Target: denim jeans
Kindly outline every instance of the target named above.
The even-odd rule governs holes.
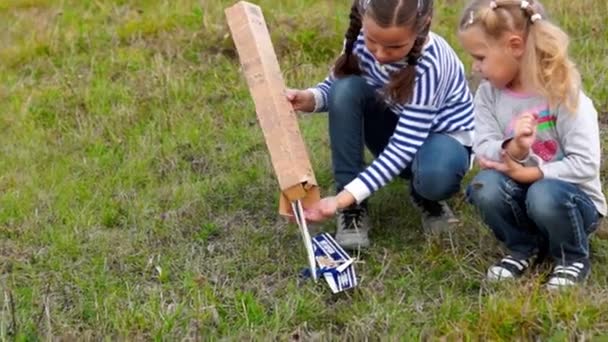
[[[364,154],[365,145],[377,157],[385,148],[397,125],[398,116],[392,112],[371,86],[361,76],[350,76],[334,81],[330,90],[328,104],[330,137],[334,177],[338,192],[365,169]],[[410,165],[400,176],[410,180],[413,196],[432,201],[446,200],[459,190],[462,179],[469,167],[470,150],[449,135],[431,133],[418,151]]]
[[[467,196],[470,202],[478,208],[486,224],[491,228],[498,240],[504,243],[514,257],[523,259],[544,251],[548,252],[555,262],[560,263],[589,259],[589,246],[588,237],[597,227],[600,217],[591,199],[574,184],[555,179],[542,179],[528,185],[517,183],[502,173],[494,170],[483,170],[476,175],[467,189]]]

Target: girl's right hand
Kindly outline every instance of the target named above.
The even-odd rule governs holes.
[[[514,139],[518,146],[523,149],[529,150],[534,142],[536,137],[537,125],[537,121],[538,115],[531,113],[527,113],[522,115],[516,120],[514,130]]]
[[[287,99],[293,106],[294,110],[304,112],[313,112],[315,108],[315,100],[312,91],[308,90],[287,89],[286,94]]]

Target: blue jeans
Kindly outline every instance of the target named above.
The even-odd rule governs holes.
[[[504,243],[514,257],[524,259],[540,252],[548,252],[556,263],[571,262],[590,258],[588,236],[597,228],[600,216],[590,198],[575,185],[556,179],[542,179],[528,185],[517,183],[502,173],[494,170],[483,170],[476,175],[467,189],[467,196],[470,202],[479,209],[484,220],[494,233],[498,240]]]
[[[376,157],[384,150],[397,125],[398,116],[390,110],[376,92],[361,76],[350,76],[334,81],[330,90],[328,103],[329,121],[329,128],[334,176],[338,192],[365,169],[364,154],[365,145]],[[462,178],[469,169],[470,150],[448,135],[431,133],[419,149],[409,167],[400,176],[410,180],[412,194],[417,198],[435,201],[447,199],[459,191]]]

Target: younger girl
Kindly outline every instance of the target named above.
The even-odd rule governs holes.
[[[462,63],[444,39],[429,31],[433,7],[432,0],[356,0],[351,7],[350,26],[345,36],[344,50],[327,79],[313,88],[288,92],[288,98],[296,110],[308,112],[328,111],[333,168],[338,194],[324,199],[307,211],[308,220],[322,220],[338,213],[338,228],[335,240],[346,248],[367,247],[369,225],[364,199],[399,175],[410,179],[411,199],[423,211],[423,227],[428,231],[438,231],[456,220],[444,201],[459,190],[461,181],[469,165],[469,148],[472,144],[472,133],[474,122],[472,99],[465,77]],[[366,145],[376,157],[369,167],[365,168],[363,154]]]
[[[597,113],[590,99],[581,91],[579,74],[568,56],[568,37],[563,31],[547,20],[539,3],[517,0],[474,0],[465,10],[460,23],[459,37],[463,46],[474,59],[473,68],[482,74],[487,81],[480,86],[475,98],[476,134],[474,149],[483,170],[474,179],[467,190],[470,201],[480,210],[483,218],[499,240],[505,244],[509,254],[488,269],[487,276],[491,281],[515,278],[522,275],[540,251],[548,252],[555,264],[547,285],[550,289],[578,284],[590,274],[588,235],[596,229],[601,217],[606,214],[606,203],[600,182],[600,145]]]

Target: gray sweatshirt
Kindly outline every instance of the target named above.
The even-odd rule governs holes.
[[[477,155],[499,162],[503,143],[508,139],[513,137],[513,124],[518,116],[527,113],[538,113],[536,139],[524,164],[528,166],[538,166],[545,177],[559,179],[576,185],[590,197],[600,214],[605,216],[607,211],[606,201],[600,181],[600,170],[601,152],[597,112],[591,100],[584,94],[580,93],[578,109],[576,113],[572,113],[561,106],[554,110],[550,109],[547,101],[542,96],[524,95],[494,88],[487,82],[482,82],[475,96],[475,132],[474,151]]]

